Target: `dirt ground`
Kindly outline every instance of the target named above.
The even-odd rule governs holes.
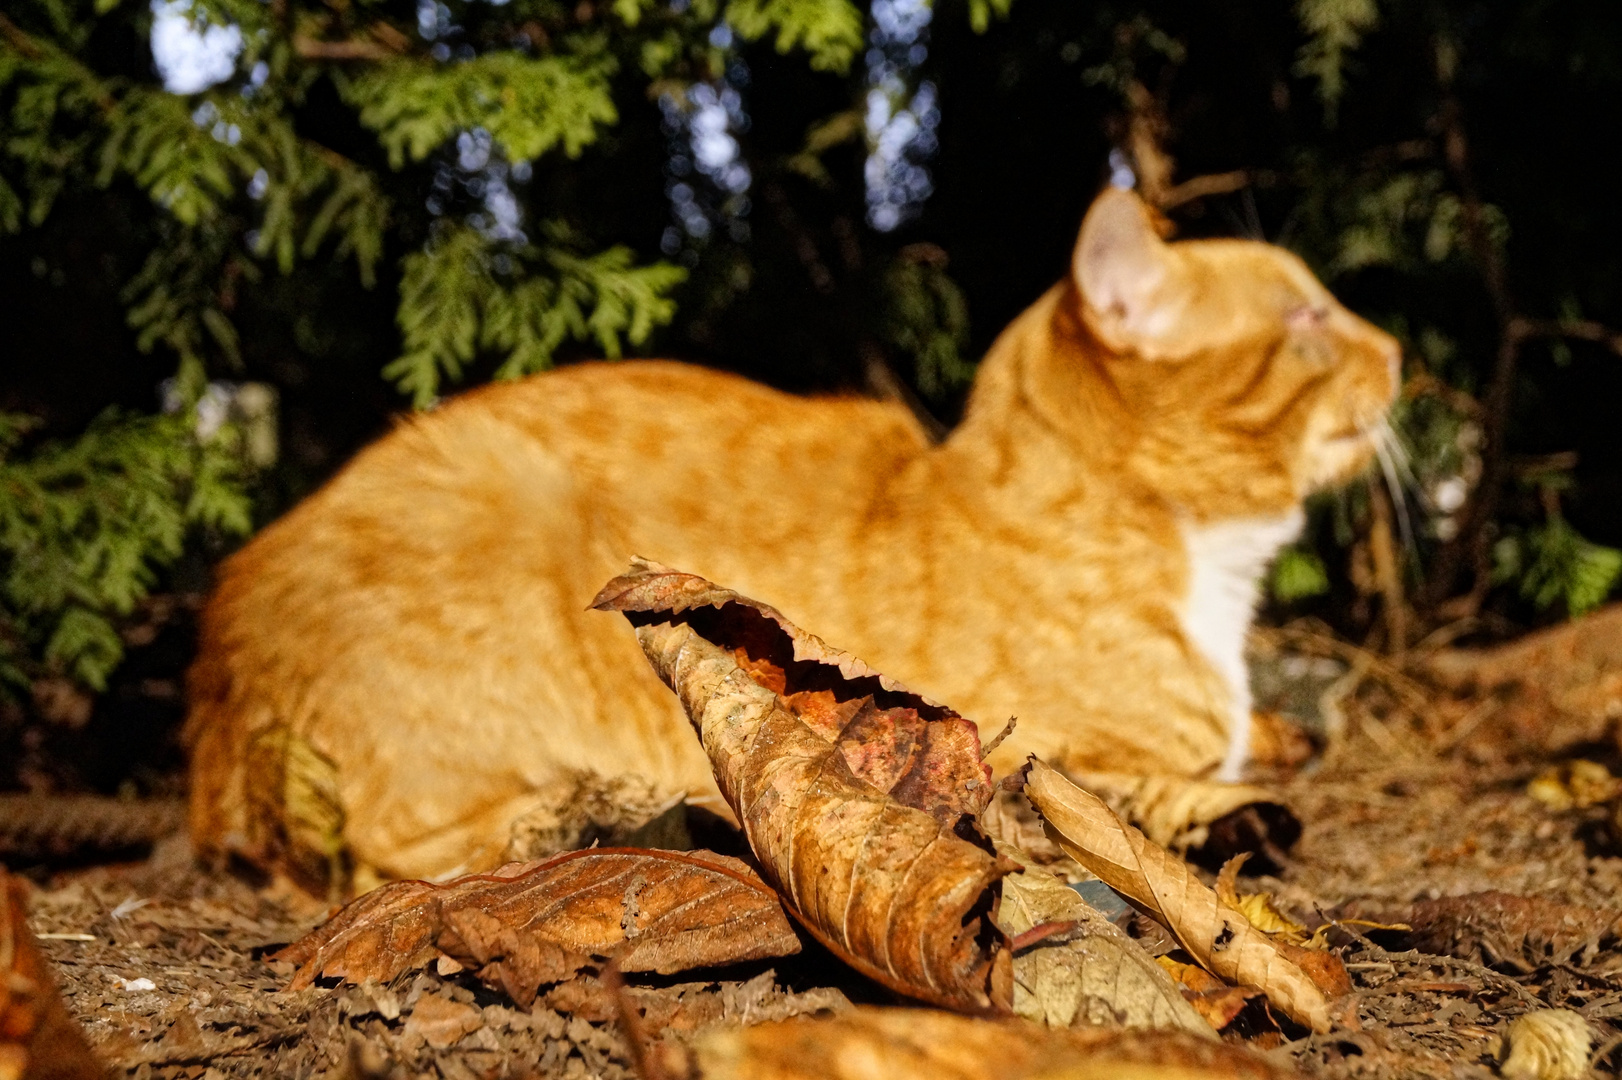
[[[1341,696],[1334,718],[1297,716],[1320,739],[1319,753],[1296,771],[1271,778],[1303,826],[1300,838],[1270,875],[1241,878],[1241,891],[1270,891],[1283,910],[1310,929],[1332,917],[1411,925],[1408,932],[1352,929],[1337,936],[1355,990],[1336,1031],[1320,1036],[1264,1030],[1256,1041],[1272,1057],[1314,1077],[1491,1077],[1498,1037],[1509,1020],[1535,1008],[1562,1007],[1581,1013],[1593,1028],[1595,1075],[1615,1075],[1622,1060],[1622,848],[1616,791],[1563,800],[1548,769],[1581,757],[1619,772],[1614,745],[1569,748],[1552,757],[1503,752],[1492,723],[1467,703],[1418,701],[1375,678]],[[147,861],[48,872],[37,868],[31,924],[58,969],[64,998],[116,1075],[144,1078],[303,1077],[618,1077],[632,1074],[631,1055],[612,999],[594,979],[562,985],[522,1011],[462,973],[408,972],[391,984],[281,991],[291,970],[265,956],[320,922],[327,909],[298,895],[195,869],[178,834],[160,843]],[[743,1024],[894,999],[813,947],[803,955],[765,964],[632,983],[629,992],[651,1032],[679,1039],[710,1024]],[[1259,1034],[1257,1025],[1240,1021],[1224,1032],[1232,1040]]]

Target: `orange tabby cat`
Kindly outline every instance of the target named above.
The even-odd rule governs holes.
[[[1399,352],[1393,339],[1342,308],[1294,255],[1256,241],[1162,242],[1136,196],[1111,188],[1098,197],[1083,223],[1070,274],[1007,328],[984,360],[961,426],[934,448],[903,406],[866,400],[795,398],[729,375],[668,362],[589,364],[475,391],[404,423],[224,564],[191,675],[192,825],[199,848],[282,865],[330,842],[294,834],[277,821],[277,800],[297,798],[291,746],[326,770],[330,819],[356,863],[388,876],[428,876],[499,859],[512,821],[578,771],[636,772],[663,786],[710,790],[709,768],[674,696],[654,677],[623,618],[585,610],[596,591],[637,553],[774,604],[800,625],[995,732],[1013,714],[1020,725],[993,760],[1002,768],[1032,752],[1068,766],[1234,776],[1246,758],[1250,706],[1241,651],[1262,570],[1300,528],[1304,496],[1362,470],[1397,383]]]

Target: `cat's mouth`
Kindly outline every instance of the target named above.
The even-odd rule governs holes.
[[[1379,452],[1378,436],[1372,428],[1355,425],[1334,429],[1316,440],[1311,458],[1309,490],[1321,490],[1347,482],[1364,470]]]

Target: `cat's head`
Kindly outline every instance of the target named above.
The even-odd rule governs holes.
[[[1273,245],[1245,240],[1162,241],[1142,201],[1129,192],[1107,189],[1084,218],[1071,271],[1081,324],[1102,349],[1102,370],[1133,420],[1132,465],[1155,487],[1199,519],[1279,512],[1317,489],[1345,481],[1368,466],[1386,413],[1400,385],[1400,349],[1394,338],[1342,307],[1297,256]]]

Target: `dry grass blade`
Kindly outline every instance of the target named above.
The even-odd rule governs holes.
[[[443,951],[522,1004],[533,1000],[540,986],[565,980],[595,960],[614,955],[621,971],[671,972],[796,953],[800,946],[775,894],[743,862],[706,852],[684,853],[635,849],[593,849],[568,853],[538,865],[521,865],[440,885],[417,882],[395,882],[357,899],[322,926],[275,956],[301,965],[289,987],[299,990],[319,977],[387,981]]]
[[[765,874],[805,926],[853,967],[904,995],[962,1011],[1005,1011],[1011,1003],[1011,971],[1002,935],[988,917],[997,898],[991,886],[1014,866],[993,856],[974,821],[992,794],[974,725],[794,627],[775,610],[695,577],[640,560],[601,592],[596,606],[628,615],[656,672],[679,695],[709,757],[721,791],[740,821]]]
[[[25,921],[25,888],[22,882],[0,870],[0,1080],[99,1080],[106,1075],[56,992],[47,960],[40,954]]]
[[[1105,1028],[1047,1028],[1025,1021],[975,1019],[938,1011],[867,1007],[825,1020],[800,1019],[711,1032],[696,1041],[685,1080],[994,1080],[1242,1080],[1281,1080],[1296,1075],[1245,1049],[1183,1032],[1127,1032]]]
[[[1101,799],[1073,785],[1049,765],[1033,759],[1026,778],[1026,793],[1056,833],[1061,848],[1107,884],[1158,917],[1200,963],[1229,982],[1259,988],[1290,1018],[1319,1033],[1331,1027],[1327,1001],[1312,980],[1240,913],[1222,904],[1216,894],[1196,878],[1186,863],[1120,820]]]

